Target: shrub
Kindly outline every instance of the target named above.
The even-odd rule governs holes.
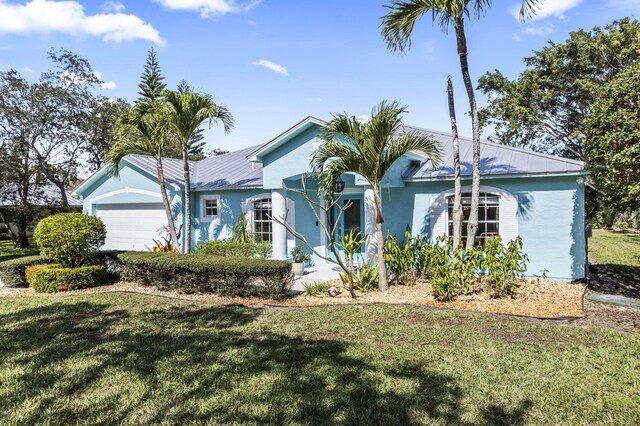
[[[94,264],[99,265],[105,266],[106,270],[106,274],[105,279],[107,280],[118,281],[120,278],[122,273],[123,265],[118,256],[119,254],[124,253],[124,251],[118,250],[109,250],[105,251],[100,251],[95,255],[94,260]]]
[[[310,295],[319,295],[327,293],[332,284],[327,283],[315,282],[313,283],[304,283],[303,286],[304,288],[303,293]]]
[[[267,259],[271,257],[272,251],[272,243],[268,241],[262,241],[255,243],[255,248],[256,256],[260,259]]]
[[[429,275],[434,295],[439,300],[451,300],[460,295],[470,292],[480,266],[482,255],[482,249],[480,245],[468,250],[461,245],[454,249],[451,241],[447,241],[445,245],[438,248],[427,248],[430,250]]]
[[[61,291],[75,290],[90,287],[99,284],[103,281],[106,271],[104,266],[96,265],[83,266],[75,268],[67,268],[56,265],[38,265],[34,266],[29,266],[26,270],[26,277],[28,284],[38,292],[44,292],[51,293]]]
[[[519,281],[523,279],[529,257],[522,250],[522,239],[519,237],[508,243],[506,247],[502,244],[501,238],[489,238],[485,244],[484,255],[482,262],[483,274],[483,281],[492,297],[501,297],[514,295],[519,287]]]
[[[396,237],[388,234],[384,243],[384,255],[388,270],[392,275],[392,282],[403,285],[409,285],[415,282],[416,258],[416,243],[412,238],[410,232],[406,230],[405,235],[405,241],[401,244],[399,244]]]
[[[311,256],[307,253],[305,253],[303,248],[299,245],[296,245],[290,252],[290,258],[291,256],[293,262],[296,263],[302,263],[311,260]]]
[[[198,252],[202,254],[217,256],[254,257],[256,254],[256,248],[253,242],[236,242],[229,240],[209,240],[197,246]]]
[[[0,263],[0,283],[8,287],[27,287],[28,285],[25,273],[26,269],[31,266],[52,263],[52,261],[46,257],[37,255],[33,256],[30,256],[8,260]]]
[[[377,264],[365,263],[359,267],[353,269],[353,280],[356,288],[364,292],[372,291],[378,288],[379,280],[379,273]],[[347,272],[341,272],[339,275],[344,285],[349,282],[349,277]]]
[[[36,227],[33,237],[43,255],[52,259],[65,267],[76,267],[89,264],[97,251],[104,243],[106,235],[104,224],[98,218],[78,213],[61,213],[43,219]]]
[[[174,290],[186,293],[206,293],[210,292],[228,296],[248,296],[255,295],[273,297],[284,297],[290,289],[292,282],[291,264],[285,261],[267,260],[242,257],[224,257],[196,254],[176,254],[160,253],[128,252],[118,255],[123,264],[123,279],[146,285],[151,285],[163,290]]]
[[[419,272],[430,280],[434,296],[439,300],[451,300],[460,295],[468,293],[475,287],[484,287],[492,297],[502,297],[515,294],[526,270],[528,259],[527,255],[522,251],[522,241],[520,237],[509,242],[505,247],[499,237],[487,239],[484,247],[479,245],[469,250],[461,246],[454,249],[449,239],[438,239],[435,245],[424,244],[421,248],[419,255]]]

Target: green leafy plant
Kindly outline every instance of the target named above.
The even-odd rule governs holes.
[[[27,267],[25,273],[28,284],[38,292],[44,292],[49,293],[73,290],[85,288],[100,284],[104,279],[106,271],[105,267],[101,265],[91,265],[72,268],[67,268],[51,264],[53,265],[39,265]]]
[[[388,234],[384,246],[385,259],[388,271],[392,274],[391,278],[394,283],[404,285],[409,285],[415,283],[416,271],[416,246],[415,242],[412,238],[409,229],[405,233],[405,240],[401,245],[395,236]]]
[[[354,264],[354,258],[355,254],[360,252],[362,244],[366,243],[366,239],[361,237],[360,231],[351,231],[344,235],[337,244],[344,251],[345,261],[348,267],[353,268]]]
[[[331,285],[327,283],[316,282],[311,283],[304,283],[303,286],[304,290],[303,291],[304,294],[313,295],[320,295],[324,294],[328,291]]]
[[[364,292],[368,292],[374,290],[378,288],[379,279],[379,275],[377,265],[368,262],[363,264],[357,268],[355,276],[357,283],[357,288]]]
[[[106,233],[104,225],[100,219],[80,213],[62,213],[45,218],[36,226],[33,237],[40,250],[41,254],[59,263],[64,267],[76,267],[90,264],[98,250],[105,243]]]
[[[483,281],[489,292],[493,297],[501,297],[513,295],[518,290],[520,281],[524,278],[528,257],[522,250],[522,239],[519,237],[511,241],[505,247],[499,237],[495,237],[487,240],[484,248],[484,257],[482,263],[483,273]]]
[[[272,251],[272,243],[268,241],[259,241],[254,244],[255,250],[255,255],[260,259],[267,259],[271,257]]]
[[[311,256],[307,253],[305,253],[303,248],[302,247],[302,246],[297,245],[291,250],[290,255],[291,259],[292,257],[292,262],[297,263],[303,263],[308,261],[311,260]]]
[[[374,290],[378,288],[379,277],[377,265],[367,262],[352,270],[355,288],[365,292]],[[349,278],[346,272],[343,272],[339,274],[341,281],[345,284],[349,283]]]
[[[234,243],[240,243],[245,244],[252,243],[254,240],[253,236],[247,224],[245,214],[240,214],[238,220],[233,224],[232,229],[232,235],[230,240]]]

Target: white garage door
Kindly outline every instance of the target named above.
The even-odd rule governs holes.
[[[162,203],[152,204],[122,204],[102,205],[96,206],[96,214],[104,223],[107,231],[106,240],[103,250],[122,250],[147,251],[154,245],[153,239],[159,240],[164,233],[161,228],[168,222]]]

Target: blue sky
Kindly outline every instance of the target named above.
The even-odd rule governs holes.
[[[444,34],[425,16],[414,31],[412,49],[405,54],[393,54],[387,50],[379,29],[384,0],[334,0],[312,1],[288,0],[130,0],[112,1],[0,0],[0,69],[17,68],[28,78],[34,79],[49,66],[46,53],[50,47],[63,47],[87,58],[106,83],[103,95],[134,100],[147,51],[155,46],[169,88],[184,79],[228,107],[236,118],[236,129],[226,137],[219,128],[207,132],[209,146],[232,150],[266,142],[309,114],[328,120],[332,112],[345,112],[356,115],[366,114],[383,99],[398,100],[409,107],[405,123],[446,131],[450,130],[445,89],[447,75],[453,75],[461,133],[470,134],[469,118],[464,115],[467,100],[461,80],[453,33]],[[625,16],[633,16],[640,11],[640,0],[545,0],[536,19],[522,24],[513,16],[518,0],[497,0],[482,20],[469,22],[467,26],[472,79],[496,68],[513,78],[523,69],[522,58],[543,47],[549,41],[562,42],[576,29],[604,25]]]

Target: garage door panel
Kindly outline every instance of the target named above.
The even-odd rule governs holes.
[[[167,223],[165,211],[161,203],[151,204],[118,204],[97,206],[96,215],[104,222],[107,232],[106,242],[102,249],[109,250],[124,250],[147,251],[154,245],[153,240],[160,238],[163,233],[163,225]]]

